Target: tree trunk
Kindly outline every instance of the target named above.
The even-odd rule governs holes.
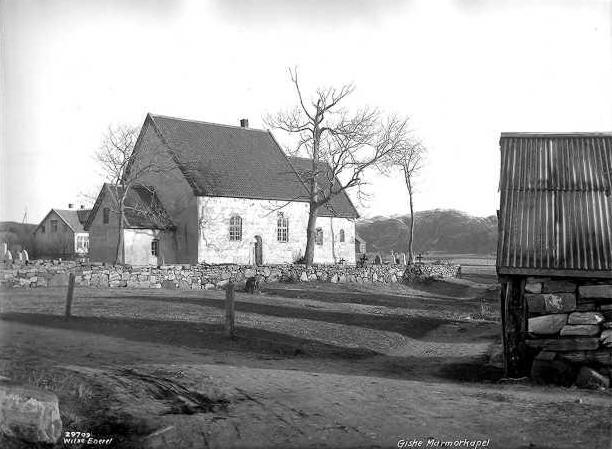
[[[335,265],[337,263],[337,259],[335,251],[335,236],[333,226],[333,219],[334,218],[330,217],[330,223],[331,237],[331,241],[332,257]]]
[[[413,198],[413,193],[411,181],[409,174],[405,166],[405,178],[409,196],[410,218],[410,224],[408,240],[408,256],[409,262],[411,265],[414,261],[413,249],[414,231],[414,221]]]
[[[305,252],[304,257],[304,262],[307,266],[311,266],[313,262],[314,256],[314,250],[316,230],[316,223],[317,213],[319,206],[311,202],[310,205],[309,216],[307,228],[307,240]]]
[[[124,263],[124,237],[123,233],[124,223],[124,201],[123,197],[120,201],[119,210],[119,217],[118,238],[116,252],[115,264]]]

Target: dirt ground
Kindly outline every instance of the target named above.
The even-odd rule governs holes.
[[[65,431],[89,432],[98,438],[114,438],[108,447],[210,448],[397,447],[400,440],[422,440],[422,447],[440,447],[435,441],[488,440],[491,448],[611,448],[612,435],[612,397],[609,393],[539,386],[503,379],[500,367],[488,359],[499,345],[498,292],[488,275],[479,272],[476,277],[450,282],[435,282],[414,287],[323,284],[279,284],[266,287],[260,295],[236,294],[236,336],[232,341],[223,334],[224,293],[219,291],[111,290],[76,288],[72,320],[63,319],[65,289],[5,290],[1,292],[0,375],[57,392]],[[56,447],[92,447],[61,442]]]

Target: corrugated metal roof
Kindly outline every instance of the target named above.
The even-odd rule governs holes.
[[[524,133],[503,133],[500,140],[501,157],[499,235],[497,258],[498,274],[536,274],[578,276],[612,277],[612,134],[601,133],[549,134]]]

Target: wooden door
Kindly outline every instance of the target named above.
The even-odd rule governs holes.
[[[263,264],[262,243],[262,238],[258,235],[254,237],[256,241],[255,244],[255,263],[258,267],[259,266]]]

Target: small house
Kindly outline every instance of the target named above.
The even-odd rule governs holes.
[[[162,265],[166,262],[164,257],[173,258],[176,250],[174,235],[175,226],[160,202],[152,186],[136,185],[124,191],[123,187],[105,183],[98,196],[85,225],[90,234],[90,259],[95,262],[116,262],[134,265]],[[123,197],[123,224],[121,225],[122,216],[120,204]]]
[[[34,255],[38,258],[51,258],[55,257],[62,258],[85,257],[89,251],[89,233],[83,228],[90,210],[83,207],[76,209],[70,203],[68,209],[51,209],[34,230]]]
[[[502,133],[500,141],[501,155],[499,230],[496,268],[502,288],[501,301],[505,371],[508,376],[541,375],[541,368],[565,376],[564,384],[571,384],[577,372],[609,377],[612,356],[612,134],[596,133],[552,134],[528,133]]]

